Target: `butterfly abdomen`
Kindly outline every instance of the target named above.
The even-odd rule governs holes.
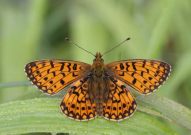
[[[96,111],[98,116],[102,116],[103,110],[102,102],[99,102],[99,100],[96,104]]]
[[[91,99],[96,105],[96,111],[98,116],[102,116],[103,114],[103,103],[106,99],[105,98],[105,94],[106,96],[108,92],[105,91],[105,82],[103,81],[103,77],[99,77],[93,76],[92,77],[90,80],[90,88],[88,93],[89,93]]]

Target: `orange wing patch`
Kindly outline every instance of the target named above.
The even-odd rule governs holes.
[[[49,94],[53,94],[57,93],[64,88],[84,75],[86,70],[90,68],[90,65],[84,63],[71,61],[50,60],[49,60],[44,60],[40,61],[37,61],[29,63],[25,66],[25,72],[26,72],[28,77],[32,82],[34,84],[40,89],[44,92]]]
[[[110,64],[107,65],[108,68],[112,70],[117,77],[122,81],[123,81],[135,89],[139,92],[143,94],[147,94],[152,92],[158,88],[168,77],[171,70],[171,66],[168,64],[160,61],[152,60],[133,60],[129,61],[124,61],[114,62]]]
[[[69,90],[69,91],[65,96],[63,100],[60,105],[61,109],[65,115],[69,117],[70,118],[81,121],[86,121],[92,119],[96,117],[96,107],[95,103],[92,102],[90,98],[87,92],[88,92],[88,83],[87,79],[83,79],[78,81],[73,85],[72,86]]]
[[[115,121],[119,121],[125,119],[129,117],[133,114],[136,109],[136,102],[133,97],[130,93],[128,89],[124,86],[126,85],[120,81],[116,79],[113,79],[108,82],[109,84],[109,93],[107,102],[103,103],[103,117],[107,119]]]

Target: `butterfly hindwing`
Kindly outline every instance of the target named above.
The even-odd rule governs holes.
[[[54,94],[58,92],[67,86],[81,77],[86,73],[84,72],[90,68],[90,66],[91,65],[80,62],[71,61],[51,60],[42,60],[40,61],[36,61],[29,63],[25,66],[25,72],[26,72],[28,77],[32,82],[35,85],[44,92],[50,94]]]
[[[139,59],[137,60],[131,60],[114,62],[107,65],[107,66],[119,79],[135,89],[139,92],[143,94],[147,94],[152,92],[158,88],[168,77],[171,69],[171,66],[168,64],[164,62],[155,60],[143,60]]]
[[[129,117],[133,114],[136,109],[136,102],[135,100],[129,91],[126,87],[124,83],[121,81],[116,79],[116,78],[112,78],[108,81],[107,81],[109,89],[108,98],[103,104],[103,117],[107,119],[115,121],[119,121]]]
[[[88,79],[83,79],[79,80],[72,85],[68,92],[64,97],[63,100],[60,105],[62,112],[67,116],[73,119],[81,121],[86,121],[92,119],[94,119],[96,116],[96,106],[94,102],[90,99],[88,92],[89,87],[88,83]]]

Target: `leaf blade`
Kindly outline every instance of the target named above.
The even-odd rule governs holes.
[[[9,134],[19,134],[26,133],[43,132],[62,133],[60,132],[67,133],[72,133],[79,134],[83,133],[100,134],[133,134],[131,135],[144,133],[146,134],[150,133],[159,134],[177,134],[173,130],[168,127],[165,123],[149,115],[140,112],[136,112],[134,116],[127,120],[120,122],[119,123],[105,120],[102,118],[97,118],[94,120],[87,122],[80,122],[68,119],[69,118],[64,117],[60,110],[60,108],[58,107],[60,100],[56,98],[37,98],[39,99],[34,99],[18,101],[2,104],[0,106],[1,110],[0,115],[0,133]]]

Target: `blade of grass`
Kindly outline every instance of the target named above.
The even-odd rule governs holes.
[[[191,110],[182,105],[171,100],[167,98],[158,96],[156,95],[149,95],[147,96],[141,96],[137,97],[137,99],[139,102],[139,104],[143,104],[146,105],[146,104],[151,107],[155,110],[159,112],[166,117],[176,123],[180,125],[185,127],[191,131]]]
[[[10,82],[6,83],[0,83],[0,88],[5,88],[16,87],[20,87],[32,85],[30,82]]]
[[[101,118],[96,119],[88,122],[79,122],[66,118],[60,111],[59,107],[60,99],[54,98],[41,98],[37,99],[27,100],[22,101],[18,101],[2,104],[0,106],[1,110],[0,115],[0,133],[5,134],[17,134],[26,133],[43,132],[62,133],[89,134],[87,133],[96,134],[128,134],[132,135],[137,134],[154,134],[159,135],[163,134],[164,135],[175,134],[177,133],[170,128],[163,122],[150,115],[144,114],[146,113],[136,112],[134,116],[127,120],[120,122],[114,122],[105,120]],[[145,100],[140,98],[139,101],[143,101],[147,103],[148,102],[157,110],[163,114],[160,110],[165,111],[164,114],[167,114],[168,118],[172,118],[169,116],[172,112],[172,104],[178,104],[164,98],[161,98],[154,96],[155,101],[149,98]],[[186,127],[190,126],[189,119],[191,115],[189,111],[180,105],[175,108],[184,108],[181,113],[187,113],[182,121],[175,122],[184,126],[187,122]],[[178,115],[173,115],[173,118],[180,118],[181,114],[177,110]],[[164,108],[164,105],[167,101],[168,108]],[[158,102],[164,103],[162,105]],[[150,100],[153,102],[149,102]],[[185,120],[183,124],[183,120]],[[163,102],[160,101],[163,100]]]

